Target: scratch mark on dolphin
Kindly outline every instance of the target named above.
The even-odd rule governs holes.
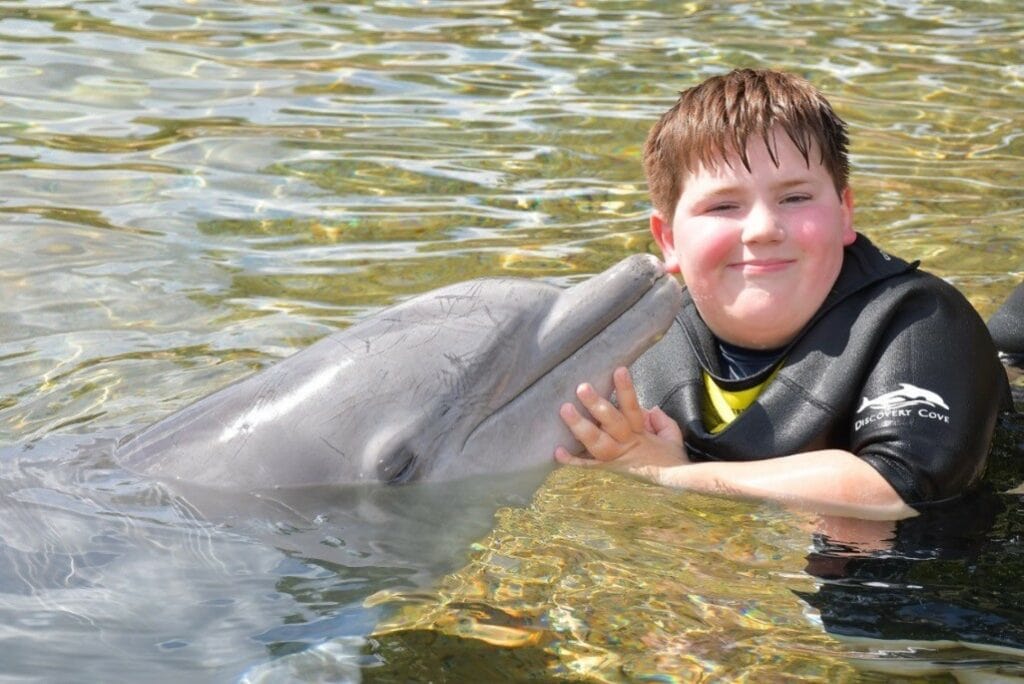
[[[319,440],[331,450],[336,453],[340,456],[344,458],[346,457],[346,454],[340,449],[323,437]]]

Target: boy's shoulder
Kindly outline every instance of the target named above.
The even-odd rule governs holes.
[[[920,268],[920,261],[908,261],[880,249],[865,236],[858,233],[856,241],[845,249],[843,265],[835,285],[823,304],[821,313],[856,295],[861,295],[865,304],[878,300],[890,302],[900,299],[912,300],[917,296],[946,302],[959,312],[965,309],[980,320],[973,307],[964,295],[951,284],[942,278]]]

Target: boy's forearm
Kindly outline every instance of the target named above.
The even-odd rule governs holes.
[[[687,490],[738,497],[770,500],[823,514],[882,520],[894,520],[909,517],[917,514],[873,467],[852,453],[837,448],[756,461],[734,462],[704,462],[663,469],[659,478],[661,484]]]

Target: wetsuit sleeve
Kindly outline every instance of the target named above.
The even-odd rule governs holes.
[[[922,289],[893,310],[884,335],[880,336],[875,363],[869,372],[853,410],[850,428],[850,449],[877,469],[909,505],[932,503],[957,496],[976,483],[983,474],[998,413],[1009,404],[1007,380],[985,325],[964,297],[936,277],[933,287]]]

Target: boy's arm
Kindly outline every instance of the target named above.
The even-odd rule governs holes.
[[[661,480],[666,485],[695,491],[770,500],[827,515],[883,520],[895,520],[917,515],[916,511],[908,506],[877,470],[853,453],[836,448],[756,461],[738,462],[704,462],[664,470]]]
[[[880,336],[872,369],[859,389],[855,413],[851,416],[848,449],[877,470],[910,505],[929,504],[959,497],[982,480],[999,412],[1009,406],[1009,390],[1005,374],[984,324],[969,302],[948,284],[928,275],[923,288],[902,299],[899,307],[891,311],[885,333]]]
[[[556,450],[556,459],[562,463],[586,466],[603,465],[661,485],[707,493],[769,500],[829,515],[892,520],[916,515],[876,469],[853,453],[835,448],[755,461],[691,463],[686,456],[678,426],[658,408],[646,413],[640,408],[627,369],[619,368],[613,375],[619,406],[600,396],[588,385],[582,385],[576,394],[594,420],[585,419],[570,403],[562,407],[561,416],[574,435],[586,448],[591,458],[574,457],[563,448]]]

